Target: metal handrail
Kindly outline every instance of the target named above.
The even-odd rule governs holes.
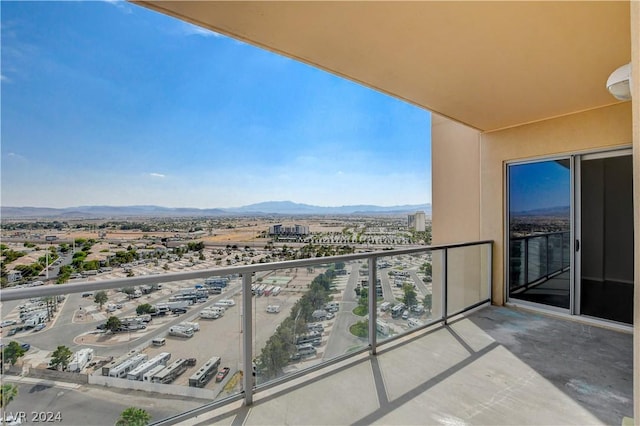
[[[493,241],[485,240],[443,245],[417,247],[324,257],[220,268],[211,268],[202,270],[98,281],[14,289],[0,290],[0,301],[8,301],[39,297],[144,285],[229,275],[242,276],[242,351],[241,356],[244,371],[248,373],[243,376],[243,391],[235,396],[200,407],[154,423],[154,425],[170,425],[203,412],[208,409],[216,408],[241,398],[247,406],[252,404],[254,393],[293,379],[367,351],[375,357],[378,345],[387,344],[396,339],[390,338],[379,344],[376,338],[376,323],[377,319],[376,300],[376,265],[379,258],[443,250],[443,268],[442,284],[444,305],[440,316],[407,333],[414,333],[438,323],[446,324],[448,319],[491,302],[492,284],[492,259]],[[253,315],[251,307],[252,300],[251,295],[252,274],[259,272],[353,261],[366,259],[369,264],[368,284],[369,298],[369,346],[321,363],[288,376],[281,377],[267,383],[256,386],[254,379],[248,372],[252,370],[253,351],[252,340]],[[490,245],[487,263],[488,297],[463,308],[454,313],[447,313],[447,291],[449,287],[447,269],[447,250],[486,244]]]
[[[201,270],[115,279],[41,286],[15,289],[9,288],[0,290],[0,301],[8,301],[39,297],[62,295],[66,294],[126,287],[131,287],[194,279],[201,279],[216,276],[243,274],[289,268],[313,266],[323,264],[367,259],[373,256],[377,258],[382,257],[410,254],[416,253],[492,243],[489,239],[485,241],[468,242],[444,245],[427,246],[351,254],[266,263],[218,268],[210,268]]]

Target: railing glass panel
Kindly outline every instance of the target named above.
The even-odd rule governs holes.
[[[446,249],[447,253],[447,315],[453,315],[470,306],[485,302],[490,299],[490,244],[483,244]]]
[[[123,410],[133,405],[148,411],[153,420],[171,423],[242,397],[250,404],[254,392],[368,349],[375,353],[378,344],[447,318],[449,314],[489,301],[491,242],[442,247],[406,249],[234,267],[163,274],[137,274],[133,277],[91,277],[83,282],[2,291],[2,330],[5,360],[10,360],[18,346],[28,348],[3,375],[3,381],[16,384],[20,396],[12,401],[8,411],[48,411],[48,401],[55,399],[67,424],[114,424]],[[65,389],[82,389],[76,394],[66,393],[68,400],[55,396]],[[405,304],[400,315],[392,315],[391,306]],[[95,410],[77,410],[91,405]],[[62,354],[65,362],[55,362]]]
[[[311,367],[358,349],[367,348],[367,339],[352,334],[351,328],[360,318],[352,313],[357,305],[356,289],[360,278],[366,280],[366,260],[351,262],[340,262],[259,272],[252,280],[254,333],[253,342],[256,371],[256,384],[261,385]]]
[[[377,262],[377,281],[376,292],[377,302],[376,321],[377,339],[380,343],[390,338],[409,332],[414,329],[425,325],[433,319],[433,307],[440,302],[433,299],[432,278],[433,274],[432,259],[432,252],[428,250],[423,252],[396,256],[381,257]]]

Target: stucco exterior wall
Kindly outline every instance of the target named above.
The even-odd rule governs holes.
[[[495,304],[504,304],[504,279],[505,197],[504,174],[506,162],[544,156],[626,146],[632,146],[632,125],[631,102],[625,102],[602,108],[499,131],[482,134],[480,148],[480,179],[481,183],[480,220],[480,239],[489,239],[494,241],[493,272],[493,300]],[[439,159],[434,156],[433,163],[437,163]],[[469,180],[468,185],[472,186],[474,182]]]
[[[432,239],[434,245],[470,241],[476,241],[480,239],[480,133],[476,130],[434,114],[432,120],[432,228],[433,232]]]

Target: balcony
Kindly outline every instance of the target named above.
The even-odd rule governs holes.
[[[556,306],[568,309],[570,305],[570,277],[571,239],[570,232],[566,231],[557,232],[541,233],[510,239],[510,261],[511,265],[510,288],[510,297]]]
[[[34,325],[8,338],[3,331],[3,344],[13,340],[32,345],[26,355],[18,360],[2,380],[19,385],[19,396],[8,405],[7,412],[60,411],[64,424],[113,424],[121,411],[132,405],[149,411],[155,424],[209,424],[213,422],[257,424],[433,424],[437,423],[514,424],[620,424],[623,417],[632,415],[632,335],[507,308],[488,307],[491,285],[491,242],[476,243],[385,251],[158,275],[149,275],[2,291],[3,321],[18,316],[19,306],[37,302],[33,297],[48,297],[43,330]],[[134,321],[122,331],[112,333],[95,329],[110,316],[129,319],[140,304],[168,305],[190,298],[184,288],[202,289],[211,285],[209,298],[188,306],[187,313],[157,316],[143,328]],[[53,351],[62,344],[74,352],[90,347],[94,352],[93,364],[69,371],[47,370]],[[145,295],[109,291],[112,313],[92,303],[98,290],[155,287]],[[172,355],[159,371],[144,367],[165,352]],[[230,372],[219,380],[207,366],[215,358],[221,359],[215,371],[227,366]],[[206,318],[214,308],[229,303],[218,319]],[[198,331],[185,331],[184,324],[198,322]],[[175,363],[180,372],[174,375],[165,370]],[[391,309],[403,299],[411,306]],[[64,293],[65,300],[50,298]]]

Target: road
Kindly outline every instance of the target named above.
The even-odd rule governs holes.
[[[355,291],[359,278],[359,273],[360,263],[354,262],[351,266],[351,270],[347,285],[344,291],[343,299],[340,305],[340,309],[336,314],[332,330],[324,351],[323,360],[327,360],[343,354],[351,350],[356,347],[361,347],[368,344],[367,340],[356,337],[350,333],[349,327],[355,323],[364,319],[352,313],[353,309],[358,305]]]
[[[417,287],[419,291],[418,292],[418,297],[420,301],[426,294],[430,294],[431,292],[427,287],[423,280],[417,275],[417,271],[413,269],[412,269],[408,271],[410,275]]]
[[[33,379],[21,379],[29,382],[15,382],[16,376],[5,376],[3,382],[14,382],[18,384],[18,397],[12,401],[4,413],[16,415],[21,412],[25,413],[26,419],[21,425],[48,424],[96,426],[114,425],[123,410],[132,406],[144,409],[151,414],[152,420],[159,420],[200,406],[207,402],[190,398],[177,398],[169,400],[145,396],[144,392],[121,389],[111,391],[106,388],[100,388],[84,385],[81,388],[77,385],[44,381]],[[33,422],[34,413],[52,413],[51,421],[45,421]],[[52,420],[58,412],[61,421]]]
[[[388,273],[391,268],[383,268],[378,271],[378,277],[381,281],[383,291],[384,301],[394,304],[396,303],[396,299],[393,293],[392,285],[391,285]]]

